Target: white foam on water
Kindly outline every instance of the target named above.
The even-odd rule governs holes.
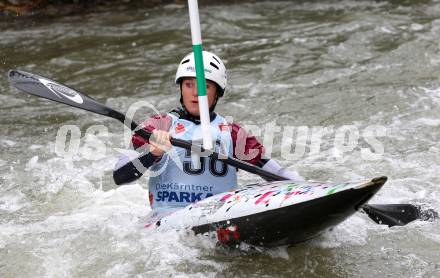
[[[289,259],[288,247],[286,246],[282,246],[280,247],[276,247],[263,250],[263,252],[265,252],[272,258],[278,258],[285,259],[285,260]]]
[[[440,119],[430,118],[420,118],[413,121],[413,123],[415,126],[416,127],[423,126],[421,127],[427,126],[432,127],[436,127],[440,125]]]
[[[135,267],[131,264],[128,262],[124,262],[126,263],[118,263],[114,265],[109,269],[105,272],[104,276],[107,277],[129,277],[129,273],[133,272],[135,269]]]
[[[203,257],[213,255],[214,253],[214,245],[210,240],[201,236],[195,236],[190,233],[183,231],[169,231],[162,233],[152,232],[145,236],[140,241],[147,255],[142,258],[145,262],[146,274],[156,276],[160,276],[164,273],[169,273],[173,275],[197,275],[199,271],[203,270],[206,275],[210,276],[222,271],[224,267],[221,263],[208,259],[203,259]]]
[[[29,170],[33,168],[37,165],[39,157],[37,156],[33,156],[28,162],[26,165],[26,166],[25,170]]]
[[[47,153],[31,157],[25,164],[26,171],[19,173],[18,167],[7,180],[17,178],[12,175],[22,175],[25,180],[32,180],[30,184],[13,194],[2,195],[0,208],[9,213],[33,212],[38,214],[37,220],[26,223],[4,223],[0,225],[0,245],[13,250],[24,249],[30,255],[29,260],[42,262],[31,273],[48,276],[65,276],[80,275],[86,268],[89,275],[112,276],[125,272],[125,276],[129,277],[131,273],[142,273],[159,277],[164,273],[171,273],[175,275],[186,275],[185,269],[192,268],[193,260],[208,250],[215,250],[215,241],[189,235],[185,232],[150,233],[143,228],[150,211],[148,204],[148,191],[137,183],[102,191],[96,186],[110,173],[116,159],[110,151],[101,161],[89,161],[84,154],[80,153],[71,162],[60,157],[42,158],[47,157]],[[207,270],[199,273],[210,276],[222,270],[222,264],[207,260],[197,263],[197,267]],[[50,151],[53,155],[53,149],[46,146],[38,150]],[[6,257],[6,261],[14,260],[14,257]],[[19,246],[10,245],[19,242]],[[12,273],[18,269],[11,269]]]
[[[47,246],[42,246],[39,253],[38,257],[43,260],[42,267],[45,271],[45,275],[49,277],[63,276],[66,277],[72,275],[72,270],[74,266],[73,259],[70,253],[66,252],[66,248],[59,248],[59,246],[69,246],[68,242],[72,240],[74,236],[68,235],[62,238],[56,238],[51,240],[47,242]]]
[[[413,31],[421,31],[425,29],[424,25],[416,23],[412,23],[410,26],[410,29]]]
[[[3,194],[0,197],[0,210],[3,210],[9,213],[15,212],[26,207],[29,207],[30,205],[26,199],[23,193],[17,190],[13,190]]]
[[[440,87],[432,89],[424,87],[419,87],[425,94],[430,100],[438,104],[440,103]]]
[[[44,148],[44,146],[42,145],[33,144],[29,146],[29,149],[32,150],[36,150]]]
[[[337,226],[331,230],[324,233],[319,237],[313,240],[312,240],[311,244],[321,247],[326,248],[334,248],[342,246],[361,246],[367,243],[368,233],[369,226],[366,219],[359,214],[355,214],[355,215],[351,217]]]
[[[1,146],[6,147],[12,147],[16,145],[16,142],[8,139],[4,139],[0,140],[0,142]]]
[[[85,62],[84,61],[80,61],[71,59],[64,57],[56,57],[58,58],[54,58],[50,59],[49,63],[56,66],[61,66],[66,67],[71,66],[77,64],[85,64]]]

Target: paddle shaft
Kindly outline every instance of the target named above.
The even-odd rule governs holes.
[[[173,146],[180,147],[189,150],[195,151],[200,153],[204,153],[208,156],[216,160],[224,161],[226,164],[251,173],[256,174],[262,177],[267,180],[271,181],[282,180],[286,180],[286,178],[280,176],[266,171],[253,165],[218,153],[214,151],[205,149],[201,146],[192,143],[188,141],[171,137],[170,141]],[[152,134],[144,129],[138,129],[138,124],[131,120],[127,120],[124,115],[121,113],[115,117],[114,116],[115,114],[108,116],[119,120],[131,129],[135,133],[145,139],[148,140]],[[125,124],[129,121],[129,125]]]
[[[84,94],[79,92],[60,83],[38,75],[22,71],[14,70],[9,71],[9,81],[14,87],[26,93],[78,108],[95,113],[119,120],[121,122],[128,127],[135,133],[148,141],[152,133],[144,129],[140,128],[138,124],[121,113],[100,103]],[[260,176],[269,181],[282,180],[286,180],[284,177],[271,173],[251,164],[218,153],[212,150],[206,150],[201,146],[197,145],[185,140],[174,138],[170,138],[170,142],[174,146],[197,152],[203,152],[203,154],[217,160],[222,161],[229,165],[237,168]]]

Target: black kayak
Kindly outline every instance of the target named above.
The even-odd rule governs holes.
[[[242,242],[256,246],[272,247],[296,244],[313,238],[340,223],[349,217],[371,198],[386,183],[387,177],[379,177],[371,180],[359,182],[333,183],[280,181],[250,185],[236,191],[218,194],[176,211],[150,224],[160,230],[179,229],[190,229],[197,234],[203,234],[214,235],[221,244],[236,244]]]

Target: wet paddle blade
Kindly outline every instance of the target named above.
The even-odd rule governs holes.
[[[407,224],[415,220],[432,221],[438,218],[438,214],[435,210],[429,209],[423,210],[420,206],[409,204],[398,204],[376,205],[370,205],[364,204],[362,208],[372,220],[379,224],[389,225],[389,227],[396,226],[402,226]]]
[[[51,100],[57,102],[89,111],[114,118],[124,122],[125,117],[124,115],[110,108],[99,103],[93,99],[74,89],[68,87],[62,84],[45,77],[27,72],[18,70],[10,70],[8,75],[10,84],[16,88],[26,93]]]

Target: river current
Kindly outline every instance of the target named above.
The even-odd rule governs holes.
[[[319,238],[294,247],[263,250],[242,246],[234,251],[218,247],[209,239],[180,232],[150,233],[142,228],[149,213],[147,183],[148,175],[129,185],[117,187],[112,180],[112,170],[120,153],[126,148],[123,125],[115,120],[20,93],[7,84],[7,70],[20,69],[46,76],[73,87],[107,105],[125,112],[144,101],[161,112],[169,111],[179,103],[179,93],[174,81],[177,62],[192,49],[186,5],[171,4],[150,8],[127,8],[60,17],[1,18],[0,26],[0,277],[250,277],[440,277],[440,222],[414,222],[402,227],[389,228],[372,222],[365,214],[358,213]],[[218,111],[249,129],[268,145],[272,158],[310,180],[335,181],[356,181],[386,175],[390,179],[370,203],[414,203],[440,210],[440,1],[343,1],[253,1],[199,2],[204,48],[217,54],[224,60],[228,69],[228,89],[217,107]],[[239,185],[262,181],[259,177],[239,171]],[[318,149],[310,147],[315,130],[326,130]],[[134,115],[138,122],[154,112],[144,106]],[[372,133],[378,144],[367,140]],[[296,143],[296,155],[289,143]],[[59,142],[67,142],[65,149]]]

